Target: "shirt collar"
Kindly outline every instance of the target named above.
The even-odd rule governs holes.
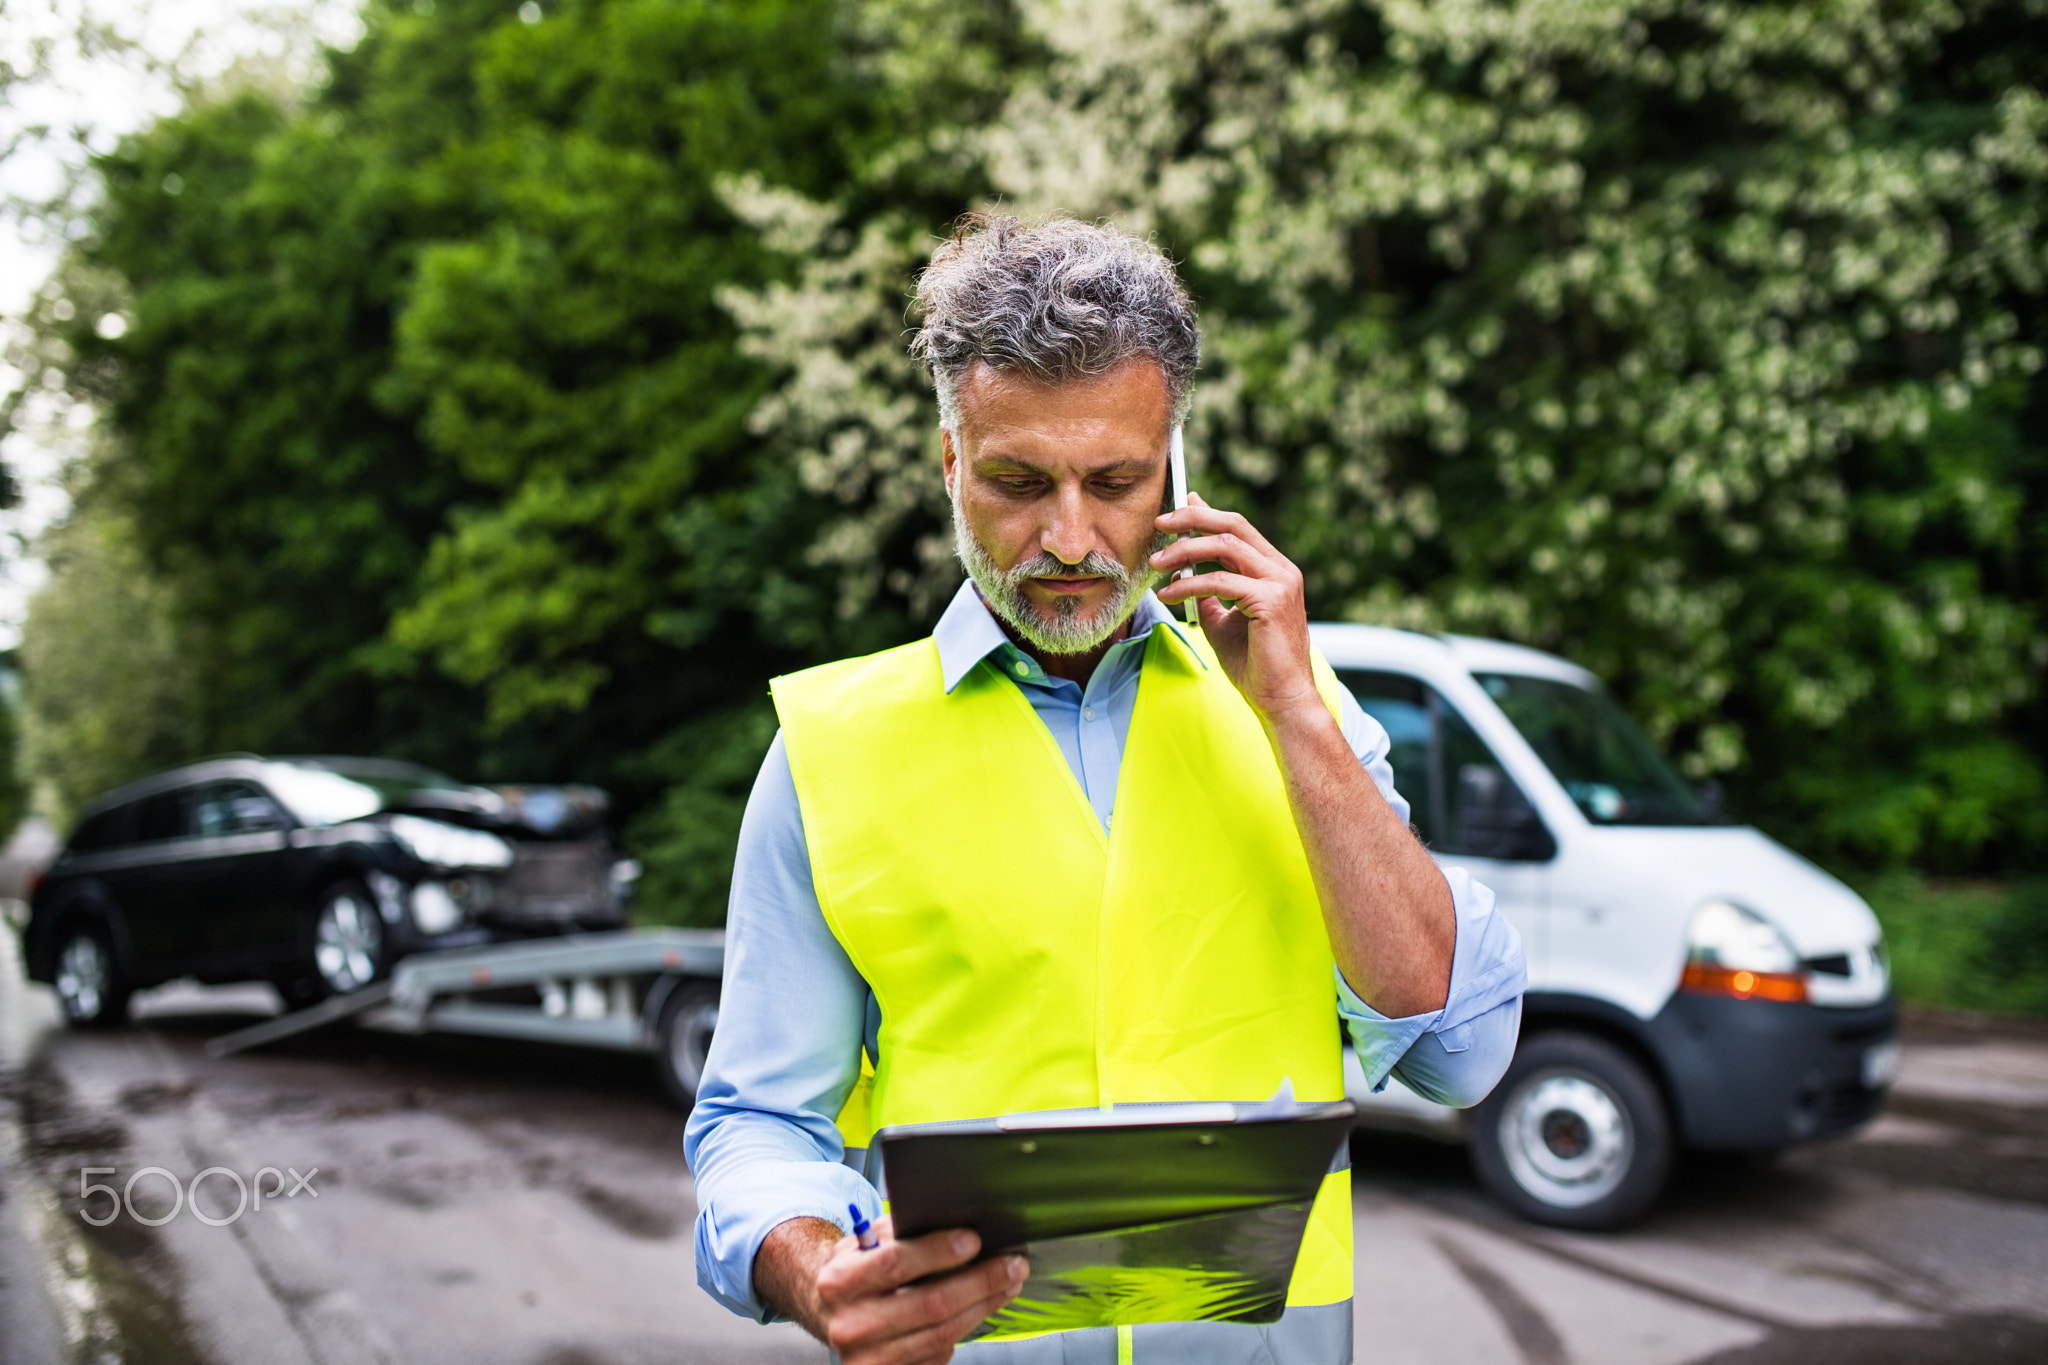
[[[1011,643],[970,579],[964,582],[933,630],[933,639],[939,654],[945,691],[950,694],[964,677],[988,655]],[[1143,639],[1154,627],[1163,624],[1180,640],[1190,657],[1207,667],[1169,611],[1150,590],[1141,599],[1132,617],[1129,639]]]

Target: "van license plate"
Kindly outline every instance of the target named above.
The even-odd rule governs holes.
[[[1870,1048],[1863,1055],[1861,1069],[1863,1085],[1868,1089],[1879,1089],[1889,1086],[1896,1077],[1900,1058],[1900,1044],[1896,1041],[1890,1041]]]

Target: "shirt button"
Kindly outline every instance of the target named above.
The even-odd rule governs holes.
[[[1023,677],[1028,677],[1030,672],[1030,666],[1028,662],[1020,660],[1015,665],[1015,671],[1018,676]]]
[[[1096,713],[1092,707],[1083,709],[1083,715],[1085,720],[1091,721],[1096,718]]]

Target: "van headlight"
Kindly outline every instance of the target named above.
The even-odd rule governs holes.
[[[1780,930],[1761,917],[1727,900],[1712,900],[1699,906],[1688,927],[1686,960],[1679,988],[1690,992],[1742,999],[1756,998],[1782,1002],[1802,1003],[1808,999],[1807,975],[1801,967],[1798,954]]]
[[[399,815],[389,818],[388,827],[394,839],[410,854],[423,863],[443,868],[506,868],[511,866],[515,853],[508,842],[490,833],[412,816]]]

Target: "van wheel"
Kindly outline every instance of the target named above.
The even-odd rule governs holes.
[[[1472,1114],[1471,1155],[1479,1178],[1494,1198],[1520,1217],[1539,1224],[1586,1230],[1615,1230],[1640,1220],[1664,1187],[1672,1161],[1671,1127],[1660,1093],[1643,1066],[1617,1046],[1590,1034],[1556,1030],[1526,1038],[1502,1081]]]
[[[126,1021],[130,990],[121,980],[108,932],[96,923],[76,923],[65,931],[58,954],[53,980],[63,1016],[74,1027],[110,1027]]]
[[[711,1039],[718,1017],[719,985],[712,982],[692,982],[678,986],[663,1005],[657,1029],[655,1058],[663,1089],[673,1103],[687,1110],[693,1103],[703,1075]]]

